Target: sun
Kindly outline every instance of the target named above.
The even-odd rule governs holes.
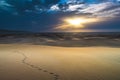
[[[56,29],[64,29],[62,30],[67,29],[68,30],[73,29],[71,30],[76,29],[84,28],[87,26],[85,25],[91,24],[95,22],[98,22],[100,20],[96,18],[84,17],[66,17],[68,18],[64,18],[62,19],[63,23],[64,24],[59,25]]]
[[[96,20],[97,19],[89,18],[67,18],[63,20],[69,25],[76,28],[81,28],[85,27],[84,24],[91,23],[91,22],[95,22]]]
[[[77,26],[79,26],[81,23],[82,22],[84,21],[81,19],[66,19],[66,23],[67,22],[72,25]]]
[[[64,21],[68,26],[76,28],[80,28],[85,27],[81,24],[83,23],[83,19],[77,18],[66,18],[68,19],[64,19]]]

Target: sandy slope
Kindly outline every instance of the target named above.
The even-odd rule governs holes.
[[[0,44],[0,80],[120,80],[120,75],[119,77],[120,71],[120,48],[115,48],[95,47],[73,47],[69,48],[61,47],[55,47],[35,45],[20,45],[14,44],[16,45],[10,45]]]

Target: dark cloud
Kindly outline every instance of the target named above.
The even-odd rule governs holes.
[[[22,11],[29,10],[34,10],[38,7],[40,9],[49,8],[50,6],[55,4],[58,3],[59,0],[5,0],[6,2],[7,3],[13,6],[14,6],[15,9],[20,12]]]
[[[25,31],[32,31],[36,32],[43,31],[55,31],[55,29],[54,29],[57,25],[62,24],[62,23],[61,19],[65,17],[77,16],[87,16],[97,18],[95,17],[102,18],[109,18],[109,19],[99,22],[87,25],[85,29],[98,29],[106,30],[108,29],[113,30],[120,29],[120,19],[119,21],[120,13],[120,6],[119,1],[115,0],[83,0],[85,1],[79,0],[0,0],[0,29],[18,30]]]
[[[91,4],[95,3],[98,4],[96,3],[107,2],[113,2],[118,3],[118,1],[116,0],[0,0],[0,7],[2,10],[11,11],[9,12],[14,11],[19,12],[19,13],[27,11],[29,12],[33,11],[31,12],[37,11],[35,12],[47,11],[53,6],[54,6],[56,3],[58,8],[59,7],[61,9],[65,9],[70,8],[68,7],[74,5],[87,4]]]

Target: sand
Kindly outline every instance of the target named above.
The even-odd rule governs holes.
[[[120,80],[120,48],[98,47],[54,47],[50,46],[34,45],[6,44],[0,44],[0,80]]]

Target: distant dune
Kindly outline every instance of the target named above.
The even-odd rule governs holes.
[[[5,33],[0,34],[0,44],[27,44],[41,45],[54,46],[71,47],[88,47],[95,46],[112,47],[120,47],[120,32],[93,32],[77,33],[72,33],[74,32],[70,33],[36,33],[24,32],[26,33],[22,32],[9,32],[7,33],[9,34]]]
[[[119,77],[120,71],[120,48],[94,47],[68,47],[56,47],[37,45],[30,45],[4,44],[0,44],[0,80],[120,80],[120,75]]]

